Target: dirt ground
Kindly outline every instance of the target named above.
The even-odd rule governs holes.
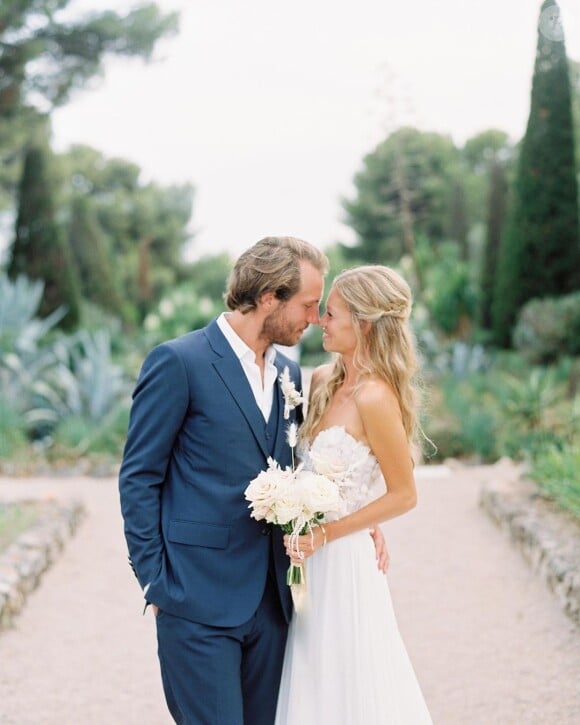
[[[580,641],[579,632],[562,612],[554,596],[476,504],[480,483],[502,473],[499,467],[436,467],[418,468],[419,505],[413,512],[385,525],[392,559],[389,578],[400,627],[436,725],[569,725],[580,723]],[[48,571],[11,630],[0,633],[0,724],[7,725],[168,725],[172,722],[166,711],[157,664],[154,622],[150,610],[143,617],[141,592],[127,564],[116,484],[112,479],[13,480],[0,478],[0,497],[82,497],[89,514],[54,566]]]

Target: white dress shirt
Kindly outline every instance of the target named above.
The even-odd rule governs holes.
[[[229,313],[224,312],[217,319],[217,324],[239,360],[253,392],[256,402],[262,413],[265,421],[268,421],[273,403],[274,386],[278,373],[274,363],[276,351],[273,346],[268,347],[265,354],[264,377],[263,383],[260,369],[255,360],[255,353],[239,336],[233,329],[228,321]]]

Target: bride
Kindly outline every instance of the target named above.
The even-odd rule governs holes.
[[[306,560],[307,602],[294,616],[289,632],[275,725],[419,725],[432,722],[396,623],[386,577],[377,570],[373,543],[366,530],[415,507],[416,497],[411,449],[416,427],[416,404],[412,380],[416,365],[413,340],[408,324],[412,299],[407,283],[389,267],[362,266],[342,273],[334,281],[321,322],[325,350],[337,353],[335,363],[317,368],[312,379],[308,415],[301,431],[301,455],[304,465],[335,479],[346,502],[346,515],[326,522],[298,540],[298,549],[290,547],[289,537],[285,539],[288,554],[295,565]]]

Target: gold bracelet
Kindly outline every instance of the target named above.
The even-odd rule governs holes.
[[[323,542],[322,546],[325,546],[327,542],[327,537],[326,530],[322,523],[318,523],[318,525],[321,529],[323,536]]]

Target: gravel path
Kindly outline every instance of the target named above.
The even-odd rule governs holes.
[[[461,468],[418,468],[419,508],[386,526],[392,561],[389,578],[400,626],[436,725],[560,725],[580,723],[578,676],[580,669],[580,636],[545,586],[476,505],[480,483],[501,472],[497,467]],[[11,725],[169,725],[171,721],[165,709],[158,670],[152,613],[141,617],[142,597],[126,561],[115,481],[87,479],[61,480],[0,480],[0,497],[82,496],[89,514],[17,619],[14,629],[0,633],[0,724]]]

